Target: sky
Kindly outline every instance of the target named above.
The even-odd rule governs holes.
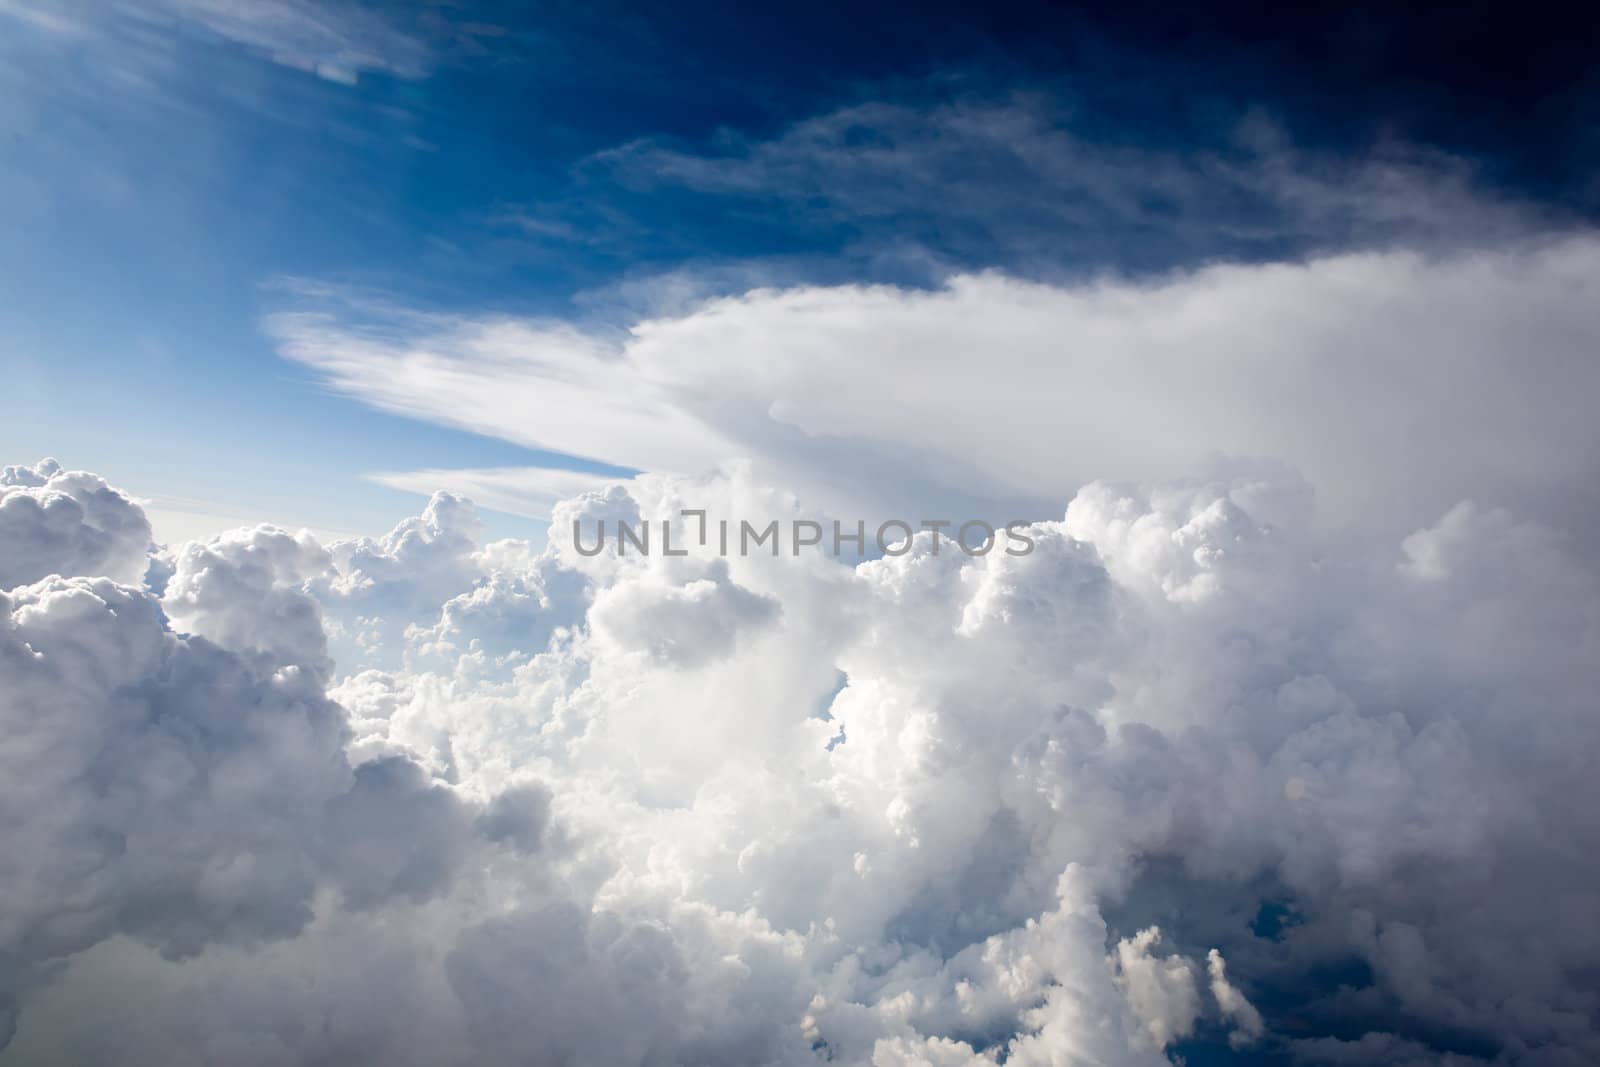
[[[1568,7],[1080,4],[540,5],[479,0],[0,0],[0,759],[0,1064],[638,1067],[1155,1067],[1212,1064],[1563,1067],[1600,1062],[1600,790],[1591,763],[1600,746],[1600,199],[1594,18]],[[732,551],[689,525],[693,512],[734,527]],[[983,551],[951,538],[967,522],[1002,531]],[[871,536],[897,520],[915,531],[897,548]],[[780,531],[752,552],[739,529]],[[861,523],[856,549],[825,538]],[[627,549],[620,524],[657,538]]]
[[[289,360],[281,316],[362,305],[474,323],[509,320],[582,332],[600,352],[614,352],[643,321],[684,316],[699,300],[775,286],[885,284],[922,292],[974,271],[1057,284],[1111,276],[1139,286],[1205,267],[1407,246],[1435,248],[1570,225],[1593,217],[1593,75],[1561,12],[1535,13],[1508,28],[1491,5],[1460,5],[1448,18],[1354,9],[1290,16],[1242,8],[1216,16],[1143,17],[1139,5],[1014,7],[987,15],[928,5],[820,5],[754,15],[710,5],[660,14],[604,4],[579,12],[494,4],[56,3],[6,3],[3,187],[11,223],[0,249],[4,358],[21,400],[4,430],[8,457],[54,456],[135,484],[184,535],[215,531],[213,515],[356,533],[388,526],[410,503],[371,476],[420,470],[543,467],[585,471],[665,466],[661,458],[545,432],[535,410],[493,427],[421,404],[383,404],[327,368],[327,351]],[[720,453],[659,448],[695,472]],[[597,389],[627,392],[629,373],[603,370]]]

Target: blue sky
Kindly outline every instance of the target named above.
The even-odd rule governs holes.
[[[364,532],[405,512],[409,499],[362,477],[372,471],[541,465],[597,470],[594,463],[379,410],[328,391],[316,370],[284,361],[262,324],[314,283],[423,312],[562,319],[602,337],[702,296],[772,284],[874,282],[921,288],[976,268],[1056,281],[1112,270],[1137,277],[1219,261],[1262,261],[1404,240],[1425,245],[1451,227],[1421,211],[1368,217],[1368,204],[1308,201],[1292,182],[1321,181],[1324,200],[1357,156],[1389,160],[1464,203],[1486,199],[1518,219],[1587,216],[1593,201],[1580,53],[1545,48],[1539,71],[1482,76],[1480,10],[1467,7],[1451,23],[1414,19],[1375,32],[1358,12],[1289,27],[1262,16],[1165,22],[1157,33],[1120,6],[1010,10],[983,18],[935,7],[824,5],[752,15],[714,4],[656,14],[601,5],[584,13],[510,5],[237,3],[188,0],[129,6],[6,0],[0,187],[9,220],[0,241],[0,347],[17,412],[0,435],[9,462],[51,453],[144,492],[224,515]]]

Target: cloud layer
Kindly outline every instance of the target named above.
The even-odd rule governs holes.
[[[1399,539],[1341,537],[1310,521],[1310,486],[1253,470],[1154,484],[1091,482],[1033,530],[1034,553],[970,558],[921,536],[909,554],[850,565],[819,554],[723,558],[686,536],[687,557],[577,553],[571,523],[675,516],[685,506],[761,521],[804,514],[802,500],[736,468],[696,478],[645,475],[560,502],[548,546],[483,541],[471,504],[444,494],[382,539],[328,544],[265,526],[159,551],[147,574],[94,575],[81,546],[88,518],[52,526],[61,550],[43,557],[36,524],[0,525],[0,558],[42,560],[0,595],[1,741],[8,848],[0,867],[0,984],[9,1036],[0,1063],[33,1063],[1154,1064],[1214,1048],[1278,1061],[1575,1064],[1600,1056],[1592,982],[1600,941],[1591,913],[1600,835],[1593,775],[1600,588],[1556,530],[1506,511],[1461,502]],[[40,465],[7,476],[27,491],[90,485],[136,528],[137,507],[93,479]]]
[[[1399,536],[1467,497],[1506,501],[1564,527],[1595,532],[1600,444],[1587,402],[1600,388],[1592,352],[1600,339],[1600,242],[1587,235],[1431,255],[1399,250],[1335,255],[1299,263],[1209,266],[1159,279],[1049,284],[995,274],[955,276],[933,290],[854,286],[759,289],[634,323],[618,343],[564,323],[409,314],[328,295],[268,322],[285,355],[316,369],[333,387],[387,410],[623,468],[694,473],[736,456],[752,458],[765,481],[800,491],[813,508],[847,518],[955,508],[1007,518],[1011,510],[1042,518],[1091,478],[1161,481],[1187,476],[1217,457],[1286,465],[1313,483],[1323,520]],[[464,473],[456,483],[520,489],[524,512],[573,487],[571,472]]]

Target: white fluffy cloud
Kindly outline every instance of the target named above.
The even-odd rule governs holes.
[[[152,538],[150,527],[138,505],[91,473],[63,470],[54,459],[46,459],[33,466],[10,465],[0,470],[0,555],[0,589],[6,589],[54,574],[66,576],[103,575],[134,584],[143,579]]]
[[[325,634],[319,606],[298,587],[330,569],[330,556],[308,533],[293,535],[269,526],[231,531],[206,542],[189,542],[176,550],[161,603],[175,630],[201,635],[225,647],[261,657],[270,665],[294,665],[314,670],[320,677],[328,672]]]
[[[1162,939],[1159,928],[1151,927],[1118,942],[1111,959],[1115,982],[1127,999],[1129,1007],[1141,1024],[1144,1037],[1157,1051],[1192,1034],[1200,1006],[1193,965],[1187,958],[1177,955],[1158,957],[1153,952]]]
[[[641,476],[561,502],[548,547],[483,542],[470,503],[445,493],[383,538],[327,545],[265,526],[171,549],[162,595],[104,577],[50,577],[4,594],[0,747],[9,848],[0,864],[0,983],[13,1033],[0,1062],[730,1064],[1159,1064],[1202,1045],[1330,1064],[1386,1055],[1422,1062],[1581,1063],[1600,1055],[1587,979],[1600,960],[1590,898],[1600,846],[1593,777],[1600,602],[1594,574],[1550,526],[1484,505],[1448,506],[1405,536],[1340,536],[1315,521],[1308,484],[1246,465],[1226,478],[1084,485],[1023,556],[968,557],[923,535],[907,555],[850,564],[814,553],[725,557],[685,535],[686,557],[575,551],[571,521],[664,519],[689,506],[761,523],[806,512],[743,465],[696,478]],[[1288,916],[1277,934],[1252,925],[1264,906]]]
[[[1207,956],[1207,968],[1211,991],[1224,1018],[1235,1024],[1235,1028],[1229,1035],[1229,1044],[1235,1048],[1243,1048],[1259,1040],[1264,1032],[1264,1024],[1259,1012],[1229,980],[1226,971],[1226,962],[1216,949],[1211,949]]]

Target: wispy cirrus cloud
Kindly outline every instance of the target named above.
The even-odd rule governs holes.
[[[72,14],[70,9],[64,5],[43,3],[38,0],[0,0],[0,17],[12,19],[36,30],[63,36],[75,36],[85,31],[85,24]]]
[[[353,81],[361,72],[378,71],[409,80],[426,76],[435,60],[433,46],[421,35],[401,28],[385,15],[364,5],[315,3],[308,0],[159,0],[152,10],[197,25],[223,39],[251,49],[279,63],[337,81]]]
[[[596,153],[575,166],[572,194],[496,215],[497,221],[537,241],[627,247],[629,232],[649,230],[657,243],[693,245],[673,209],[687,196],[716,203],[718,223],[759,244],[839,243],[849,260],[934,279],[961,267],[998,266],[1033,276],[1060,277],[1108,267],[1142,272],[1219,259],[1259,260],[1379,247],[1451,247],[1541,228],[1551,222],[1552,210],[1487,192],[1473,161],[1415,144],[1383,141],[1354,156],[1307,149],[1265,112],[1233,113],[1233,119],[1162,137],[1108,133],[1084,103],[1048,91],[950,95],[941,99],[869,100],[822,113],[761,137],[726,128],[701,142],[647,137]]]
[[[109,0],[0,0],[0,15],[55,36],[82,37],[101,36],[125,46],[147,46],[150,31],[183,34],[241,48],[273,62],[340,83],[353,84],[364,74],[377,73],[410,81],[428,77],[447,51],[463,43],[486,40],[504,32],[496,25],[451,21],[445,8],[424,7],[409,16],[356,0],[323,3],[312,0],[145,0],[137,4],[114,3]]]

